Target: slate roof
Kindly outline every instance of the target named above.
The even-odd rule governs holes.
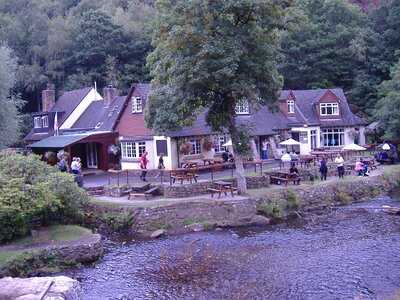
[[[72,129],[94,129],[97,131],[113,131],[124,104],[126,96],[116,96],[113,100],[108,107],[105,107],[104,100],[97,101],[93,101],[72,127]]]
[[[269,135],[276,134],[279,129],[288,129],[292,127],[301,127],[305,125],[312,126],[331,127],[336,126],[340,127],[349,126],[365,125],[364,121],[352,113],[342,89],[336,88],[332,89],[300,90],[282,90],[278,100],[286,100],[292,92],[295,98],[295,114],[292,116],[286,116],[279,111],[273,112],[265,106],[253,111],[250,115],[238,115],[236,118],[237,124],[245,124],[250,125],[252,135]],[[330,119],[320,120],[317,110],[319,100],[328,90],[335,94],[340,99],[340,110],[341,114],[340,119]],[[207,125],[205,120],[206,112],[201,113],[192,126],[182,128],[181,130],[169,134],[174,137],[180,137],[212,134],[211,128]]]
[[[62,124],[70,115],[84,98],[85,98],[92,88],[90,87],[86,87],[80,89],[64,92],[58,99],[55,104],[50,111],[55,112],[63,112],[58,120],[58,124],[61,126]]]

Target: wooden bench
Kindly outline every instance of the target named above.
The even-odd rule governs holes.
[[[155,195],[158,191],[158,187],[154,187],[150,189],[143,192],[131,192],[128,197],[129,201],[131,197],[144,197],[146,200]]]
[[[285,183],[285,185],[287,185],[289,180],[287,178],[274,176],[270,176],[270,184],[276,184],[281,185],[281,183]]]

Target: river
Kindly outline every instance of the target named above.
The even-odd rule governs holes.
[[[103,259],[95,266],[70,271],[65,274],[76,278],[82,282],[84,299],[266,299],[399,299],[400,293],[400,216],[389,215],[380,209],[381,205],[390,205],[400,207],[400,201],[386,197],[343,207],[290,224],[272,225],[266,228],[254,228],[196,233],[180,236],[169,237],[157,240],[125,243],[108,242],[107,251]]]

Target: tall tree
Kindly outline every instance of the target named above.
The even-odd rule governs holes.
[[[277,70],[278,29],[282,25],[284,14],[283,1],[228,0],[224,1],[202,0],[160,0],[156,2],[157,14],[154,27],[153,45],[156,49],[148,56],[148,66],[153,77],[151,93],[146,111],[146,122],[149,127],[162,134],[192,123],[200,111],[207,110],[206,117],[207,122],[215,132],[228,132],[232,139],[235,156],[236,171],[239,193],[247,192],[242,157],[248,149],[246,142],[246,131],[236,125],[235,110],[237,103],[245,99],[255,108],[260,104],[273,104],[282,85],[282,80]]]
[[[358,68],[358,61],[354,54],[351,46],[366,22],[366,17],[357,6],[350,4],[348,0],[296,0],[295,5],[304,15],[301,22],[296,30],[284,32],[282,36],[282,62],[280,70],[285,79],[285,87],[295,89],[341,87],[347,90],[352,87],[353,79]]]
[[[16,80],[16,70],[17,66],[16,61],[12,56],[11,50],[7,47],[3,45],[0,45],[0,119],[0,149],[4,148],[16,142],[19,137],[19,128],[20,118],[18,109],[22,103],[12,92],[12,88],[14,87]]]
[[[381,122],[380,126],[384,131],[384,138],[391,139],[400,139],[400,109],[399,111],[400,103],[400,60],[393,66],[391,73],[391,79],[381,83],[378,89],[380,100],[377,102],[375,114],[375,119]]]

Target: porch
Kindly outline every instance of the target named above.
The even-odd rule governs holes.
[[[30,145],[30,147],[34,153],[42,155],[47,152],[52,152],[56,153],[61,150],[63,150],[69,154],[68,156],[69,164],[71,163],[73,157],[78,157],[81,159],[82,167],[84,173],[92,173],[98,170],[103,170],[105,171],[118,165],[119,157],[109,153],[109,146],[116,144],[117,135],[116,133],[92,132],[87,133],[80,133],[56,136],[52,136]]]

